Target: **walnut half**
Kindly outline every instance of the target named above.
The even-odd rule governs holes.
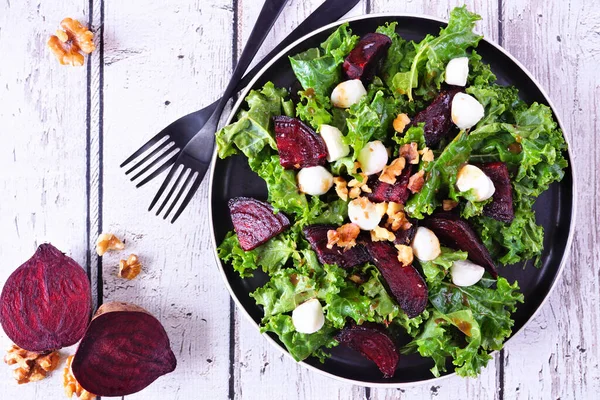
[[[61,65],[82,66],[84,62],[84,57],[81,52],[88,54],[95,50],[95,45],[93,41],[93,33],[85,27],[78,21],[71,18],[66,18],[61,21],[60,26],[55,35],[50,36],[47,44],[59,61]]]
[[[122,250],[126,247],[123,242],[113,234],[109,233],[102,233],[98,238],[96,244],[96,250],[98,255],[100,256],[104,255],[107,251],[112,250]]]
[[[74,356],[69,356],[67,359],[66,365],[63,371],[63,384],[65,391],[66,396],[71,399],[74,394],[81,400],[91,400],[97,397],[96,395],[89,392],[84,389],[79,383],[74,376],[71,370],[71,366]]]
[[[141,271],[141,264],[137,255],[132,254],[125,260],[120,260],[119,265],[119,270],[118,277],[128,279],[130,280],[136,277]]]
[[[36,353],[25,350],[16,345],[12,345],[8,350],[4,360],[6,364],[11,365],[17,364],[19,366],[13,371],[13,375],[19,384],[23,384],[40,380],[45,378],[49,372],[53,371],[57,366],[60,358],[58,352]]]

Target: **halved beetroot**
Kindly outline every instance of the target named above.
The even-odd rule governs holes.
[[[420,314],[425,310],[428,299],[428,289],[424,280],[417,270],[411,265],[403,265],[398,259],[398,253],[394,246],[388,242],[371,242],[366,246],[374,263],[382,275],[390,291],[402,309],[410,319]]]
[[[7,336],[17,345],[26,350],[39,353],[58,349],[75,344],[84,334],[91,316],[91,290],[88,278],[82,267],[51,244],[41,244],[31,258],[13,272],[5,283],[0,299],[0,322]]]
[[[370,82],[374,77],[377,71],[379,63],[386,55],[391,43],[391,39],[386,35],[378,33],[369,33],[362,37],[362,38],[346,58],[343,64],[344,75],[349,79],[360,79],[366,84]]]
[[[406,245],[410,245],[415,234],[418,226],[416,220],[409,220],[412,224],[410,228],[406,230],[399,230],[394,233],[395,237],[394,244]]]
[[[491,202],[484,207],[483,214],[502,222],[509,223],[514,219],[514,214],[512,192],[512,187],[508,169],[505,163],[501,162],[489,162],[491,163],[476,164],[492,181],[495,187],[495,191]]]
[[[160,322],[143,308],[128,303],[110,302],[101,306],[92,320],[76,352],[71,367],[74,376],[84,389],[99,396],[123,396],[138,392],[146,387],[159,377],[173,371],[176,367],[177,361],[171,349],[168,336]]]
[[[328,241],[326,233],[330,230],[335,230],[338,226],[330,225],[312,225],[304,228],[303,231],[306,238],[317,255],[319,261],[323,264],[335,264],[342,268],[350,268],[364,263],[369,261],[370,257],[365,247],[361,244],[357,244],[353,247],[345,251],[341,247],[334,245],[330,250],[327,246]]]
[[[487,249],[483,244],[475,232],[467,222],[461,219],[457,215],[449,213],[437,213],[421,221],[420,224],[432,230],[444,245],[467,252],[470,260],[483,267],[496,279],[498,274],[494,263]]]
[[[280,164],[287,169],[297,169],[325,164],[328,152],[323,139],[308,126],[298,119],[285,116],[278,116],[273,117],[277,146],[280,158]]]
[[[247,252],[263,244],[289,227],[290,223],[289,219],[281,212],[275,214],[272,206],[267,203],[252,198],[244,197],[231,198],[228,203],[232,220],[241,248]]]
[[[384,378],[391,378],[394,374],[398,364],[399,358],[399,354],[396,346],[390,337],[383,331],[383,327],[379,328],[377,325],[366,323],[362,325],[348,325],[340,332],[336,336],[336,340],[359,352],[365,357],[375,363],[384,375]]]
[[[390,184],[380,181],[378,174],[372,175],[369,178],[366,185],[371,189],[372,193],[366,193],[365,196],[371,201],[376,203],[387,202],[393,202],[405,204],[410,194],[408,188],[408,184],[412,170],[411,166],[407,166],[397,178],[395,184]]]
[[[424,133],[426,145],[430,147],[435,145],[450,133],[453,127],[453,123],[451,117],[451,106],[454,95],[465,90],[461,87],[452,86],[442,90],[439,94],[427,108],[417,113],[410,124],[416,126],[421,123],[425,123],[424,128]]]

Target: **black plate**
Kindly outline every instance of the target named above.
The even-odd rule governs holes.
[[[563,181],[555,184],[538,198],[535,208],[538,221],[545,229],[543,265],[541,269],[519,265],[502,268],[498,271],[511,282],[518,280],[526,302],[520,306],[514,316],[515,321],[514,332],[522,328],[533,316],[550,292],[559,274],[570,243],[573,205],[573,180],[571,168],[567,168]],[[375,365],[357,353],[341,345],[331,350],[332,357],[323,364],[311,358],[304,362],[325,373],[363,385],[390,384],[394,386],[431,380],[433,376],[429,370],[433,365],[432,361],[417,355],[401,356],[397,372],[392,379],[382,379],[381,373]],[[211,211],[215,245],[220,243],[232,226],[227,206],[228,199],[238,196],[246,196],[267,199],[266,183],[249,169],[245,156],[235,156],[224,160],[215,158],[211,180]],[[549,101],[538,85],[524,68],[503,50],[482,39],[477,49],[484,61],[490,64],[501,85],[516,85],[523,100],[529,103],[536,101],[550,106]],[[378,26],[391,21],[398,21],[398,33],[405,39],[420,41],[426,34],[437,34],[447,23],[425,17],[383,15],[359,17],[349,20],[353,33],[360,35],[375,31]],[[319,45],[339,26],[339,22],[301,40],[286,50],[260,73],[250,86],[256,90],[269,80],[279,87],[289,87],[295,79],[287,57]],[[262,309],[247,295],[267,281],[267,276],[258,270],[251,279],[241,279],[231,267],[218,261],[232,296],[258,326],[263,314]],[[269,334],[285,353],[285,348],[278,340],[276,335]],[[233,111],[233,116],[242,101],[238,101]],[[449,371],[446,375],[453,372],[452,366],[448,365]]]

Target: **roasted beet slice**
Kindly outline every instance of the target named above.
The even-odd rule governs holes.
[[[418,226],[416,220],[411,220],[412,225],[409,229],[405,230],[399,230],[394,233],[395,237],[394,244],[406,245],[410,245],[415,234]]]
[[[41,244],[31,258],[13,272],[5,283],[0,299],[0,322],[7,336],[19,347],[32,352],[44,352],[72,345],[81,339],[90,320],[92,309],[90,283],[84,270],[72,259],[50,244]]]
[[[298,119],[285,116],[277,116],[273,118],[277,145],[280,158],[280,164],[287,169],[296,169],[326,164],[327,150],[324,140],[308,126]]]
[[[369,33],[362,37],[362,38],[346,58],[343,64],[344,75],[349,79],[360,79],[366,84],[372,80],[377,72],[380,61],[385,57],[392,42],[390,38],[384,34],[374,33]]]
[[[428,289],[424,280],[417,270],[411,265],[403,265],[398,259],[398,253],[395,247],[389,242],[371,242],[366,246],[374,263],[384,278],[391,292],[402,310],[406,313],[410,319],[422,313],[425,309],[428,299]]]
[[[379,328],[374,324],[353,325],[347,326],[336,335],[336,340],[359,352],[368,359],[374,362],[384,375],[384,378],[391,378],[394,374],[398,364],[399,358],[399,354],[396,346],[390,337],[383,331],[383,327]]]
[[[416,126],[421,123],[425,123],[424,128],[424,133],[426,145],[430,147],[436,145],[443,138],[449,134],[453,127],[453,123],[451,117],[451,106],[453,97],[458,93],[464,91],[464,88],[452,86],[441,91],[440,93],[427,108],[417,113],[410,124]]]
[[[342,268],[350,268],[364,263],[370,260],[370,256],[362,244],[358,244],[346,251],[338,246],[334,245],[331,249],[327,248],[328,239],[327,238],[327,232],[330,230],[335,230],[338,226],[328,225],[312,225],[304,228],[303,231],[306,238],[317,255],[320,262],[324,264],[335,264]]]
[[[171,349],[168,336],[160,322],[143,308],[127,303],[111,302],[100,306],[78,347],[71,366],[74,376],[84,389],[99,396],[123,396],[138,392],[146,387],[159,377],[176,369],[176,359]]]
[[[394,184],[390,184],[380,181],[378,174],[372,175],[368,178],[367,186],[371,189],[371,193],[364,194],[370,201],[378,203],[385,202],[393,202],[405,204],[409,196],[408,184],[412,170],[411,166],[406,166]]]
[[[508,169],[505,163],[501,162],[489,162],[491,163],[476,164],[492,181],[495,187],[495,191],[491,202],[485,206],[483,211],[484,215],[491,217],[502,222],[509,223],[514,219],[514,214],[512,192],[512,188]]]
[[[496,279],[498,274],[494,263],[487,249],[483,244],[475,232],[467,222],[461,219],[457,215],[449,213],[437,213],[421,221],[420,224],[432,230],[444,245],[467,252],[470,260],[483,267]]]
[[[232,221],[242,249],[246,251],[250,251],[266,242],[270,239],[287,229],[290,225],[289,219],[281,212],[275,214],[272,206],[267,203],[252,198],[244,197],[237,197],[229,200],[229,207]]]

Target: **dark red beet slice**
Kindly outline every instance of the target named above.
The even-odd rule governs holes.
[[[341,247],[334,245],[331,249],[327,248],[328,239],[327,238],[327,232],[330,230],[335,230],[338,226],[328,225],[312,225],[304,228],[303,231],[306,238],[317,255],[319,261],[323,264],[335,264],[342,268],[350,268],[364,263],[370,260],[370,256],[362,244],[358,244],[351,248],[345,251]]]
[[[0,322],[7,336],[18,346],[28,351],[41,352],[58,349],[75,344],[84,334],[91,316],[91,290],[88,278],[81,266],[50,244],[41,244],[31,258],[12,273],[4,285],[0,299]]]
[[[389,336],[380,329],[376,328],[373,324],[353,325],[346,326],[341,332],[336,335],[336,340],[359,352],[365,357],[375,363],[384,375],[384,378],[391,378],[394,374],[398,364],[399,358],[399,354],[395,344]]]
[[[425,309],[428,299],[428,289],[424,280],[417,270],[411,265],[403,265],[398,259],[398,253],[395,247],[390,242],[372,242],[366,246],[374,263],[384,278],[392,294],[401,308],[410,319],[422,313]]]
[[[491,163],[476,164],[492,181],[495,187],[495,191],[491,202],[485,206],[483,211],[484,215],[491,217],[502,222],[509,223],[514,219],[514,214],[512,192],[512,188],[508,169],[505,163],[501,162],[489,162]]]
[[[308,126],[298,119],[285,116],[277,116],[273,117],[276,140],[280,158],[280,164],[287,169],[296,169],[326,164],[327,150],[324,140]]]
[[[159,377],[173,371],[176,367],[177,361],[170,347],[169,339],[165,330],[158,320],[142,308],[128,303],[110,302],[101,306],[98,310],[79,345],[71,366],[74,376],[84,389],[99,396],[123,396],[138,392],[148,386]]]
[[[231,198],[228,203],[232,220],[241,248],[247,252],[263,244],[289,227],[290,225],[289,219],[281,212],[275,214],[272,206],[267,203],[251,198],[243,197]]]
[[[408,187],[410,176],[412,170],[411,166],[406,166],[394,184],[390,184],[380,181],[379,174],[371,175],[366,185],[371,189],[372,193],[364,194],[370,201],[378,203],[385,202],[393,202],[405,204],[410,194]]]
[[[374,77],[377,71],[380,60],[385,56],[392,42],[388,36],[377,33],[369,33],[362,37],[362,38],[346,58],[343,64],[344,75],[349,79],[359,79],[368,84]]]
[[[470,260],[483,267],[496,279],[498,274],[494,263],[487,249],[483,244],[475,232],[468,223],[452,213],[437,213],[421,221],[420,224],[432,230],[444,245],[467,252]]]
[[[465,90],[464,88],[452,86],[440,92],[440,93],[427,108],[417,113],[410,124],[416,126],[421,123],[425,123],[424,128],[424,133],[426,145],[430,147],[436,145],[442,139],[450,133],[453,127],[453,123],[451,117],[451,106],[454,95]]]
[[[394,233],[395,237],[394,244],[409,245],[412,241],[416,232],[417,228],[417,224],[416,220],[411,220],[412,225],[409,229],[405,230],[399,230]]]

